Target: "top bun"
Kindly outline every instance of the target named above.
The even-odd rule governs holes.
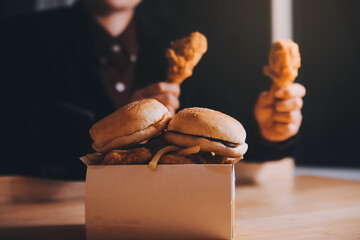
[[[167,141],[182,147],[189,147],[197,145],[200,146],[201,151],[213,152],[219,155],[230,157],[242,157],[246,152],[248,147],[245,142],[246,136],[246,132],[240,122],[229,116],[220,112],[214,110],[203,108],[187,108],[176,114],[168,124],[167,130],[164,134],[164,136]]]
[[[94,141],[92,146],[95,151],[104,153],[117,148],[134,145],[157,135],[164,130],[172,115],[164,105],[154,99],[143,99],[128,104],[119,109],[93,125],[89,131],[90,135]]]
[[[170,122],[167,128],[168,130],[181,133],[194,135],[221,140],[234,143],[244,143],[246,138],[246,132],[240,122],[226,114],[213,110],[205,108],[199,108],[195,107],[193,108],[188,108],[184,109],[176,114]]]

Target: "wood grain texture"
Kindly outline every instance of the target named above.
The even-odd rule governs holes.
[[[360,182],[308,176],[297,176],[294,181],[284,182],[275,182],[254,186],[244,186],[236,188],[236,212],[235,233],[236,239],[345,239],[360,239]]]
[[[237,185],[236,190],[236,206],[235,239],[360,239],[360,182],[308,176],[298,176],[292,181],[275,181],[254,185]],[[78,182],[63,182],[30,179],[21,177],[0,177],[1,199],[8,199],[0,203],[0,239],[85,239],[83,191],[84,183]],[[16,181],[18,185],[23,181],[31,187],[37,186],[37,191],[27,191],[27,197],[22,201],[18,197],[14,203],[10,201],[12,195],[20,196],[15,187],[6,192],[3,187],[10,181]],[[46,191],[53,184],[54,188],[62,187],[56,191]],[[35,195],[47,194],[47,196],[32,197],[31,192]],[[60,197],[63,190],[67,198]],[[55,198],[49,192],[56,192]],[[41,187],[44,182],[46,187]],[[41,188],[45,189],[42,193]]]

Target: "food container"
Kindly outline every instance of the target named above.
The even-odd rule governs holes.
[[[87,166],[85,201],[85,218],[87,239],[231,239],[233,234],[235,194],[235,178],[233,165],[227,164],[195,164],[173,165],[159,165],[154,169],[149,169],[147,165],[92,165],[90,160],[86,157],[80,158]]]

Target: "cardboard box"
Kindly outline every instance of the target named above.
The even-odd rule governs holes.
[[[87,167],[85,198],[85,218],[87,239],[227,239],[231,239],[233,232],[235,201],[235,181],[234,166],[226,164],[159,165],[153,170],[149,169],[147,165],[93,165],[85,158],[81,158]]]

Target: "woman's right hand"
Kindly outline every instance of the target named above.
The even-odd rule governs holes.
[[[175,111],[179,108],[180,104],[179,100],[180,92],[180,85],[176,83],[163,82],[159,82],[150,85],[142,89],[140,89],[134,92],[130,100],[134,101],[147,98],[152,98],[157,100],[167,107],[169,111],[175,114]]]

